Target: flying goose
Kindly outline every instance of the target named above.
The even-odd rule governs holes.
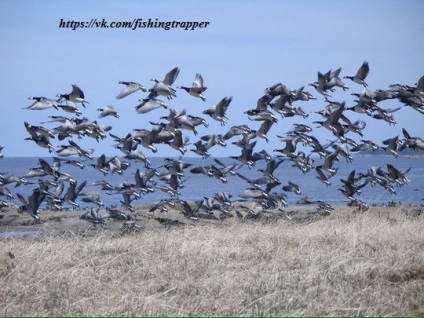
[[[119,118],[119,116],[114,106],[110,105],[108,105],[103,108],[99,108],[96,110],[101,112],[98,117],[99,118],[103,118],[107,116],[114,116],[115,118]]]
[[[101,215],[100,216],[99,211],[98,209],[90,208],[90,211],[88,211],[79,217],[82,219],[87,221],[93,224],[94,227],[99,224],[101,227],[102,228],[103,228],[105,223],[105,219],[109,217],[109,214]]]
[[[177,66],[167,73],[163,81],[160,81],[156,79],[150,79],[156,83],[151,89],[149,89],[150,94],[149,94],[148,98],[154,98],[159,95],[167,97],[167,99],[171,99],[176,96],[176,90],[171,87],[172,85],[175,81],[179,74],[180,70]]]
[[[167,105],[163,101],[153,98],[149,98],[141,100],[141,103],[135,107],[138,114],[144,114],[151,111],[161,107],[167,109]]]
[[[119,84],[121,84],[125,85],[124,89],[116,96],[116,99],[121,99],[139,90],[144,91],[142,92],[147,92],[147,89],[142,85],[138,83],[130,81],[131,82],[124,81],[120,81]]]
[[[222,126],[226,124],[228,118],[226,115],[226,111],[230,104],[232,100],[232,97],[224,97],[219,103],[215,105],[204,111],[203,110],[203,114],[209,115],[212,118],[217,121],[221,122]]]
[[[327,185],[325,186],[330,186],[331,184],[330,180],[329,182],[329,177],[326,176],[323,172],[320,167],[316,166],[318,167],[315,167],[316,173],[317,171],[318,176],[315,177]]]
[[[287,192],[293,192],[299,195],[302,193],[300,188],[299,185],[296,184],[290,181],[288,181],[288,185],[283,186],[282,189]]]
[[[29,106],[22,109],[37,110],[43,110],[48,109],[54,107],[52,108],[58,109],[58,103],[55,101],[51,99],[49,99],[45,97],[34,97],[32,96],[27,99],[34,100],[35,100],[35,102]]]
[[[343,78],[349,79],[358,84],[361,84],[365,86],[368,86],[365,80],[369,72],[369,65],[367,61],[364,61],[362,65],[358,70],[355,76],[344,76]]]
[[[204,80],[201,74],[197,73],[193,82],[192,87],[178,86],[176,88],[183,89],[189,94],[194,97],[195,97],[199,98],[206,102],[206,99],[203,94],[203,92],[208,88],[203,85]]]
[[[72,84],[72,92],[68,94],[59,94],[57,95],[58,99],[57,102],[59,103],[63,99],[72,104],[81,103],[84,108],[86,107],[84,103],[90,104],[89,103],[89,102],[85,100],[85,96],[83,92],[76,84]]]
[[[45,198],[46,194],[41,193],[40,188],[35,188],[37,189],[34,189],[32,194],[28,197],[28,202],[21,194],[17,193],[17,196],[23,205],[21,208],[34,218],[37,222],[38,221],[40,220],[39,213],[39,208],[41,204]]]

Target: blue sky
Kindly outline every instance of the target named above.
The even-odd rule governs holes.
[[[179,90],[175,99],[167,102],[167,106],[202,117],[202,111],[217,103],[225,96],[234,96],[228,112],[229,122],[224,128],[209,118],[210,128],[199,127],[199,137],[187,131],[182,132],[194,143],[200,136],[211,133],[224,133],[233,125],[248,124],[256,130],[261,123],[249,121],[243,112],[256,106],[257,99],[262,96],[266,87],[281,82],[292,90],[316,80],[317,72],[342,67],[342,75],[354,75],[364,60],[370,63],[370,71],[367,81],[371,90],[382,89],[393,83],[413,85],[424,73],[424,40],[423,1],[184,1],[0,1],[0,70],[0,87],[2,99],[0,122],[0,145],[5,156],[47,156],[47,151],[24,139],[27,135],[23,122],[38,125],[50,115],[69,115],[57,110],[33,111],[21,109],[30,105],[29,96],[53,97],[59,93],[69,93],[73,82],[81,87],[91,104],[85,109],[80,107],[86,117],[94,121],[98,115],[96,109],[112,103],[117,109],[121,119],[105,118],[97,122],[113,126],[112,133],[122,137],[136,128],[152,129],[149,122],[167,114],[163,108],[144,115],[137,114],[134,108],[145,93],[138,92],[122,100],[114,99],[122,88],[118,81],[136,81],[148,87],[152,86],[151,78],[162,79],[169,70],[176,66],[180,67],[181,72],[174,86],[191,84],[196,73],[201,73],[205,80],[207,102],[196,99]],[[191,31],[152,29],[88,29],[74,30],[57,28],[61,20],[89,21],[93,18],[115,21],[131,21],[135,18],[186,21],[210,21],[208,28]],[[382,140],[401,134],[402,126],[415,136],[423,136],[423,115],[405,106],[393,115],[398,123],[395,127],[356,113],[346,113],[351,120],[362,119],[368,123],[363,136],[380,144]],[[306,89],[317,97],[316,101],[295,103],[311,114],[307,121],[299,117],[282,119],[270,129],[270,143],[260,140],[254,150],[283,148],[283,144],[275,136],[290,130],[294,122],[309,124],[321,118],[313,112],[325,107],[324,98],[310,86]],[[113,140],[109,137],[99,143],[92,139],[74,140],[84,148],[95,148],[95,155],[120,155],[119,150],[113,149]],[[361,92],[362,86],[346,81],[350,88],[348,92],[338,91],[333,94],[333,100],[346,100],[349,107],[353,105],[352,92]],[[241,151],[231,145],[226,148],[214,147],[210,152],[215,156],[237,155]],[[179,156],[178,152],[166,146],[159,146],[158,156]],[[322,141],[333,138],[332,134],[322,129],[314,129],[314,134]],[[390,108],[402,105],[396,101],[381,102],[381,107]],[[153,155],[148,149],[140,148],[148,156]],[[54,146],[68,143],[53,140]],[[51,128],[58,125],[53,123],[45,126]],[[356,140],[361,139],[353,135],[348,135]]]

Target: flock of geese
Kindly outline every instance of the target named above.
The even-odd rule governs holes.
[[[261,211],[281,211],[287,204],[287,192],[301,193],[300,186],[290,181],[285,185],[275,177],[275,172],[283,162],[290,161],[292,166],[306,174],[311,173],[325,185],[330,185],[338,169],[335,163],[342,158],[348,162],[353,160],[352,153],[382,149],[388,154],[396,156],[406,148],[411,148],[415,151],[424,151],[424,140],[403,129],[403,138],[396,136],[383,141],[381,145],[364,138],[365,118],[385,121],[389,125],[395,125],[394,113],[403,107],[424,114],[424,76],[413,86],[394,84],[385,89],[370,90],[366,81],[370,69],[368,63],[364,62],[355,75],[340,77],[341,68],[324,73],[318,72],[317,80],[310,84],[325,101],[325,107],[315,113],[323,118],[312,122],[327,130],[334,136],[334,140],[323,144],[312,134],[313,128],[303,123],[295,123],[287,133],[274,135],[286,145],[280,149],[274,149],[272,154],[256,148],[258,139],[270,140],[272,131],[279,121],[287,117],[299,117],[299,121],[310,115],[301,107],[294,104],[318,99],[313,94],[305,90],[305,86],[292,90],[281,83],[265,88],[264,95],[257,100],[256,108],[243,110],[243,115],[248,118],[254,127],[244,124],[225,128],[228,118],[227,111],[233,101],[233,97],[224,97],[217,103],[203,110],[203,117],[191,115],[186,111],[169,108],[167,102],[177,97],[178,89],[206,103],[204,80],[201,74],[196,74],[191,86],[173,86],[178,77],[180,70],[177,66],[167,73],[163,80],[152,79],[154,85],[149,89],[137,82],[121,81],[122,90],[116,97],[119,101],[134,93],[145,93],[134,110],[141,115],[162,108],[167,109],[168,114],[146,124],[144,129],[135,129],[124,136],[117,136],[111,132],[112,126],[102,125],[83,116],[82,108],[91,107],[82,89],[73,83],[70,94],[57,94],[56,98],[28,97],[34,102],[24,109],[43,111],[53,108],[62,111],[62,115],[50,115],[47,120],[37,125],[23,122],[28,134],[27,139],[54,155],[52,164],[40,158],[38,166],[30,169],[26,175],[18,176],[0,171],[0,196],[6,197],[0,201],[0,212],[14,196],[7,185],[28,186],[36,183],[28,181],[36,179],[38,185],[27,198],[16,192],[17,197],[22,204],[19,211],[27,211],[35,220],[40,221],[40,207],[43,202],[51,209],[78,208],[83,201],[93,207],[80,217],[94,224],[104,225],[106,218],[127,219],[126,211],[134,212],[133,202],[154,191],[163,191],[163,199],[151,205],[150,211],[176,209],[187,217],[195,219],[201,213],[210,214],[217,210],[225,218],[233,206],[232,196],[224,191],[191,203],[181,199],[179,190],[183,187],[187,174],[203,174],[218,182],[226,183],[229,175],[246,181],[246,188],[239,196],[238,200],[254,201]],[[394,194],[395,187],[404,185],[410,181],[406,176],[410,169],[401,171],[389,164],[385,167],[372,166],[365,172],[352,171],[347,177],[341,177],[339,191],[350,201],[350,205],[365,209],[367,205],[356,197],[365,186],[379,186]],[[83,159],[91,161],[89,165],[98,171],[100,178],[109,174],[123,174],[131,164],[139,167],[130,180],[115,186],[101,179],[91,185],[99,187],[99,191],[86,191],[87,180],[77,180],[60,169],[62,164],[72,165],[85,170],[86,166]],[[227,162],[215,159],[213,164],[195,166],[182,160],[188,151],[204,158],[210,158],[212,147],[224,147],[231,141],[240,151]],[[122,154],[108,159],[104,154],[93,160],[94,149],[82,149],[74,139],[93,138],[98,142],[110,137]],[[356,97],[355,104],[348,107],[345,101],[332,101],[332,93],[339,89],[348,90],[347,81],[362,89],[360,93],[351,93]],[[145,152],[158,153],[157,145],[168,145],[177,156],[165,159],[160,167],[152,168],[151,163]],[[100,191],[119,192],[122,196],[119,208],[106,207],[104,211],[99,210],[103,205]],[[258,178],[251,180],[238,171],[243,165],[252,170],[260,159],[266,162],[265,168],[258,170]],[[200,136],[199,130],[209,128],[208,120],[218,121],[223,128],[222,134],[216,131]],[[111,105],[97,109],[100,119],[109,116],[119,118],[118,111]],[[237,216],[255,215],[255,211],[242,204],[235,211]],[[392,109],[382,108],[381,102],[388,99],[398,99],[400,107]],[[318,200],[319,211],[328,213],[332,206]],[[354,122],[348,118],[354,115],[362,117]],[[58,140],[61,144],[54,148],[52,140]],[[360,136],[360,143],[351,138],[356,135]],[[53,128],[45,128],[45,124],[57,126]],[[191,144],[189,136],[198,140]],[[0,160],[4,156],[0,146]]]

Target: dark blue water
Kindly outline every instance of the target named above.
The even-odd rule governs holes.
[[[316,171],[312,170],[305,174],[296,168],[292,168],[292,162],[286,160],[279,166],[274,174],[282,184],[272,190],[279,193],[283,192],[282,188],[289,180],[300,185],[303,194],[288,193],[288,204],[295,204],[298,199],[305,195],[309,195],[316,199],[339,205],[344,205],[349,202],[337,189],[342,186],[340,178],[346,179],[349,173],[353,170],[364,173],[372,166],[379,166],[386,170],[386,164],[390,163],[400,170],[411,168],[411,171],[406,176],[412,181],[405,186],[396,188],[396,194],[391,194],[379,186],[372,187],[368,184],[363,190],[363,195],[356,197],[369,204],[381,204],[390,201],[401,201],[405,204],[424,204],[424,157],[402,157],[396,158],[384,155],[377,156],[356,156],[352,162],[348,163],[342,158],[334,166],[339,168],[337,174],[330,180],[332,184],[329,188],[316,178]],[[206,197],[212,197],[216,192],[225,191],[233,195],[233,200],[240,199],[239,195],[249,186],[245,181],[236,176],[227,175],[228,183],[223,183],[217,179],[198,174],[193,174],[189,172],[192,167],[214,163],[212,159],[185,157],[184,161],[194,164],[185,173],[183,179],[187,179],[184,188],[180,189],[180,198],[188,200],[197,200]],[[115,186],[125,181],[133,183],[136,169],[145,169],[143,164],[131,161],[131,166],[122,175],[114,174],[105,176],[87,164],[96,162],[94,158],[92,162],[88,161],[84,162],[87,166],[83,170],[63,163],[59,171],[70,174],[79,184],[86,180],[87,184],[83,191],[100,191],[98,187],[89,185],[95,180],[104,180]],[[13,175],[23,176],[28,172],[29,168],[38,166],[38,158],[32,157],[22,157],[16,158],[6,157],[0,160],[0,173],[7,175]],[[27,179],[35,184],[22,185],[15,188],[13,183],[8,186],[15,198],[11,201],[20,204],[15,194],[17,193],[28,196],[37,185],[38,178]],[[256,166],[249,169],[245,166],[237,171],[251,179],[259,178],[263,174],[257,170],[265,167],[266,162],[262,160],[257,162]],[[144,195],[133,203],[152,203],[170,196],[158,189],[154,192]],[[108,195],[105,191],[101,191],[101,196],[105,206],[119,205],[122,198],[121,194],[114,194]],[[151,168],[159,167],[163,162],[163,158],[151,157]],[[227,158],[219,158],[222,162],[230,164],[237,161]],[[78,202],[82,208],[90,205],[79,200]],[[319,165],[322,160],[315,157],[315,165]],[[163,185],[163,181],[155,179],[158,185]],[[52,163],[52,158],[44,158],[47,162]],[[44,177],[40,179],[48,180],[52,177]],[[164,171],[163,167],[158,171]],[[67,186],[65,182],[65,192]]]

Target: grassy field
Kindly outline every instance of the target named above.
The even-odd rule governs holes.
[[[347,207],[334,210],[328,217],[300,224],[283,219],[270,223],[236,221],[228,225],[189,226],[173,229],[145,229],[133,235],[112,237],[101,231],[92,237],[77,235],[57,236],[41,234],[29,239],[4,239],[0,241],[0,316],[19,315],[45,316],[50,315],[147,315],[172,316],[203,315],[260,316],[289,315],[386,316],[424,315],[424,216],[422,212],[407,213],[401,208],[377,208],[361,213],[354,213]]]

